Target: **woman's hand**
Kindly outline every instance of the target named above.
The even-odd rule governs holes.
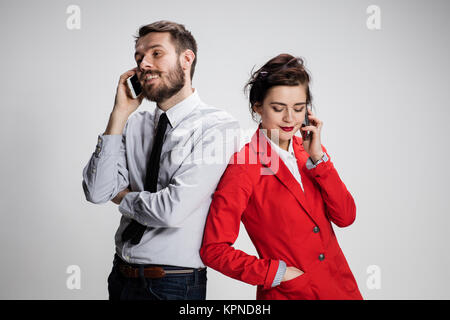
[[[302,275],[304,272],[299,269],[296,268],[291,266],[286,268],[286,271],[282,279],[282,282],[285,281],[291,280],[297,277]]]
[[[310,123],[308,127],[303,125],[300,129],[302,135],[303,141],[303,146],[305,150],[310,156],[315,163],[322,158],[324,153],[321,146],[321,140],[320,135],[321,129],[324,123],[314,115],[311,110],[307,108],[308,116]],[[305,139],[307,131],[310,131],[310,135],[309,139]]]

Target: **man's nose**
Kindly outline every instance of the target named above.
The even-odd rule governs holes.
[[[143,71],[146,71],[151,69],[154,68],[153,61],[148,57],[144,57],[139,64],[139,68]]]

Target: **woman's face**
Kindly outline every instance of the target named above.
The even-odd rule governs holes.
[[[280,147],[287,150],[289,141],[300,128],[305,118],[306,106],[306,89],[304,85],[292,86],[275,86],[269,89],[262,105],[256,103],[253,108],[261,117],[261,128],[267,130],[267,134],[270,139],[276,141],[271,135],[271,130],[275,130],[274,134],[278,133]]]

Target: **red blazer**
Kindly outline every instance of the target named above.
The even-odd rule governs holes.
[[[200,255],[206,265],[228,276],[257,286],[257,299],[362,299],[356,281],[338,244],[331,222],[340,227],[346,227],[354,222],[356,210],[354,200],[339,177],[328,154],[329,160],[310,170],[306,168],[306,162],[309,156],[302,146],[302,138],[294,136],[292,140],[294,152],[297,159],[304,191],[276,152],[272,150],[268,141],[258,128],[251,141],[238,152],[234,154],[215,191],[206,224]],[[294,266],[304,271],[302,275],[271,288],[279,265],[279,260],[285,261],[288,266]],[[238,235],[241,219],[258,253],[259,258],[232,247]]]

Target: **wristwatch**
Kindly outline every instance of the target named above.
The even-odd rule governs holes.
[[[325,152],[324,153],[321,159],[318,160],[318,161],[314,163],[314,160],[313,163],[316,167],[319,163],[328,161],[328,158]]]
[[[306,162],[306,167],[309,169],[315,168],[316,166],[322,162],[327,162],[329,159],[325,151],[321,159],[314,163],[311,157],[309,157],[307,163]]]

